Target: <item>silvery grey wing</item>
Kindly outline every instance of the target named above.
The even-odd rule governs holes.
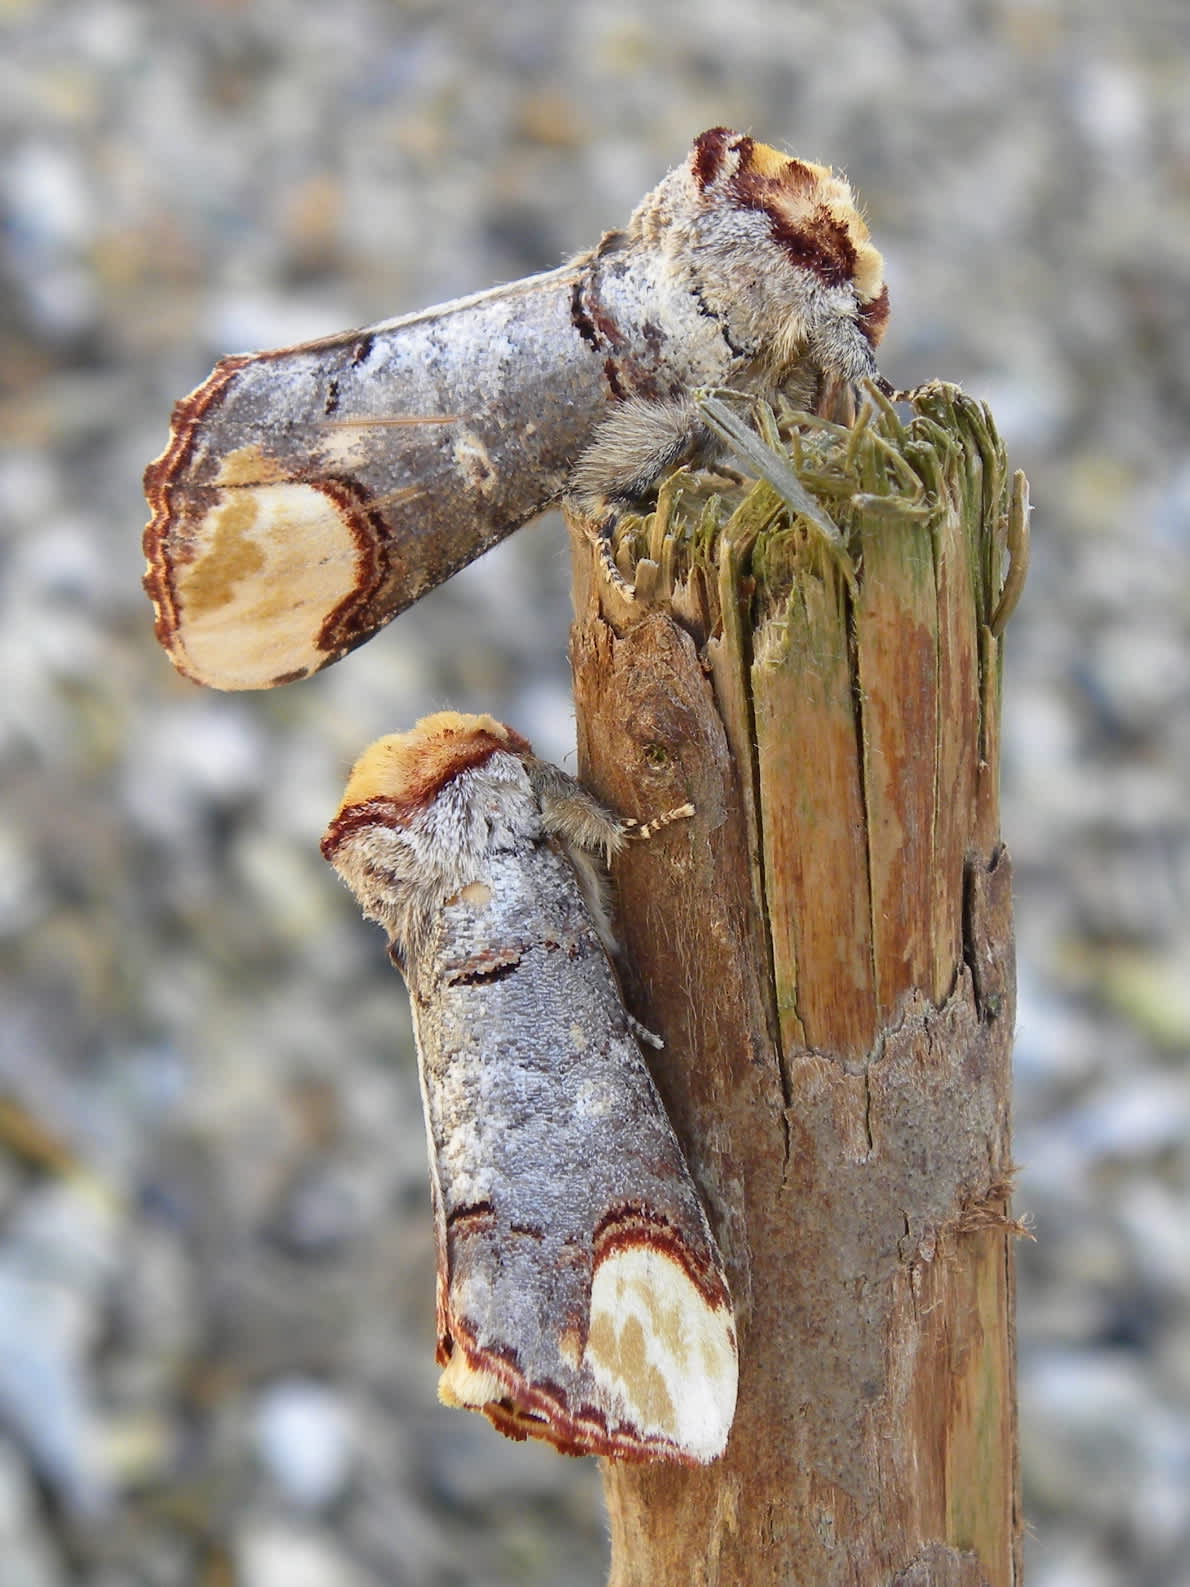
[[[689,1171],[635,1040],[607,956],[579,900],[569,865],[552,847],[491,858],[490,873],[445,906],[432,952],[411,973],[439,1226],[439,1348],[442,1399],[482,1411],[510,1437],[543,1437],[564,1450],[635,1460],[709,1461],[722,1452],[734,1411],[737,1366],[733,1316],[723,1267]]]
[[[145,491],[153,515],[144,535],[147,590],[156,607],[156,634],[180,672],[220,689],[265,688],[306,676],[356,647],[401,610],[549,505],[606,404],[600,360],[574,327],[571,300],[581,271],[577,264],[431,310],[299,346],[224,359],[204,383],[175,406],[168,449],[145,472]]]

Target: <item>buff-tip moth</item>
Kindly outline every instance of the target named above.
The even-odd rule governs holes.
[[[698,1193],[639,1048],[609,960],[610,939],[596,862],[619,849],[634,825],[610,814],[563,771],[535,757],[523,737],[489,717],[442,712],[373,745],[357,763],[322,846],[325,855],[390,939],[390,956],[406,977],[413,1014],[427,1127],[437,1250],[437,1353],[442,1401],[482,1412],[511,1438],[541,1437],[567,1453],[704,1464],[722,1454],[733,1418],[737,1383],[736,1335],[727,1280]]]
[[[687,159],[642,200],[626,226],[559,269],[405,317],[302,345],[223,359],[204,383],[176,405],[168,448],[145,472],[151,516],[144,540],[158,638],[180,672],[221,689],[266,688],[305,677],[344,655],[417,599],[573,488],[585,503],[639,497],[670,464],[700,456],[710,438],[690,393],[722,386],[767,400],[783,394],[800,408],[827,409],[865,377],[879,380],[874,355],[889,311],[882,264],[845,179],[725,128],[702,133]]]

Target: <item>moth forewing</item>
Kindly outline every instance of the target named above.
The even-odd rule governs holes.
[[[489,718],[442,713],[372,747],[359,761],[323,850],[400,949],[413,1008],[427,1120],[437,1232],[440,1393],[445,1402],[481,1411],[508,1437],[541,1437],[564,1451],[633,1460],[710,1461],[723,1451],[734,1411],[737,1369],[734,1323],[724,1268],[697,1191],[636,1042],[605,947],[570,859],[578,847],[602,849],[622,838],[626,827],[561,772],[535,759],[523,739]]]
[[[568,297],[576,273],[570,268],[376,326],[292,348],[229,359],[175,408],[170,446],[145,474],[152,517],[145,534],[146,587],[156,607],[156,633],[180,671],[198,681],[229,689],[270,687],[314,672],[361,643],[392,617],[531,517],[557,495],[603,401],[596,373],[543,360],[541,345],[570,336]],[[518,367],[535,370],[530,387],[519,387],[507,374]]]
[[[888,315],[881,260],[843,178],[720,127],[699,136],[687,160],[645,197],[626,226],[560,269],[427,311],[296,347],[228,358],[175,409],[170,444],[144,476],[152,516],[144,540],[158,637],[179,669],[199,682],[226,689],[269,687],[306,676],[344,655],[411,603],[556,499],[573,480],[583,498],[638,496],[687,451],[696,454],[707,437],[688,398],[694,388],[726,386],[768,398],[786,390],[811,407],[821,392],[877,372],[873,355]],[[627,402],[629,423],[600,432],[600,423]]]

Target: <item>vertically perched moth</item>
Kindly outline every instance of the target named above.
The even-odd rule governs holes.
[[[809,409],[876,372],[874,356],[889,311],[882,264],[845,179],[722,127],[701,134],[687,159],[644,198],[626,226],[559,269],[418,313],[299,346],[226,358],[174,411],[170,444],[144,475],[152,516],[144,540],[157,635],[180,672],[222,689],[267,688],[307,676],[352,650],[403,609],[574,487],[584,498],[634,498],[708,439],[689,396],[696,388],[725,386],[770,399],[782,391]]]
[[[427,1124],[438,1259],[437,1332],[441,1400],[481,1411],[510,1438],[543,1438],[562,1450],[639,1461],[709,1462],[723,1452],[735,1408],[737,1373],[734,1321],[723,1265],[688,1169],[639,1049],[610,964],[599,874],[590,856],[616,851],[632,824],[616,819],[561,770],[536,758],[524,738],[489,717],[442,712],[373,745],[354,766],[342,805],[323,839],[323,852],[390,938],[390,956],[406,977],[414,1019]]]

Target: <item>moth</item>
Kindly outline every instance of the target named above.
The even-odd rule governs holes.
[[[421,312],[298,346],[228,357],[174,409],[169,446],[146,470],[145,587],[154,604],[156,634],[181,673],[220,689],[267,688],[306,677],[349,652],[406,607],[572,489],[586,508],[645,495],[668,466],[712,447],[691,393],[723,386],[768,400],[783,392],[799,407],[819,410],[867,376],[880,382],[874,356],[889,312],[882,262],[845,179],[722,127],[702,133],[687,159],[644,198],[626,225],[558,269]]]
[[[482,1412],[504,1435],[545,1439],[562,1451],[636,1461],[710,1462],[723,1452],[733,1417],[737,1382],[736,1336],[727,1279],[698,1193],[639,1048],[609,958],[611,940],[597,859],[619,850],[634,826],[606,810],[566,773],[535,756],[523,737],[489,717],[443,712],[370,746],[351,772],[343,803],[322,841],[323,853],[390,938],[390,956],[406,978],[414,1020],[427,1128],[437,1252],[437,1353],[442,1401]]]

